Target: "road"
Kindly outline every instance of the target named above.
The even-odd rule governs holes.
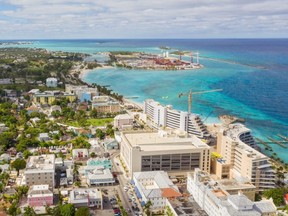
[[[132,207],[129,201],[128,193],[124,191],[124,187],[129,180],[125,178],[125,174],[121,169],[119,164],[118,162],[118,166],[115,161],[116,159],[119,155],[119,153],[115,154],[114,154],[111,159],[111,160],[113,164],[112,172],[113,171],[118,173],[117,177],[119,182],[118,191],[119,196],[122,202],[122,204],[124,208],[128,214],[129,216],[133,216],[133,213],[128,213],[127,210],[127,209],[131,209],[132,211]]]

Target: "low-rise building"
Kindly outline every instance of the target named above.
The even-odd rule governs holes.
[[[209,172],[210,168],[210,147],[205,143],[195,136],[187,137],[187,133],[183,133],[180,131],[170,130],[172,131],[164,131],[160,130],[157,132],[140,131],[121,132],[121,145],[120,152],[121,158],[130,173],[144,171],[162,170],[170,172],[174,172],[194,170],[196,167]]]
[[[119,149],[119,145],[117,141],[118,140],[112,139],[107,139],[109,140],[105,140],[103,144],[104,147],[106,151],[112,150],[115,149],[115,150]]]
[[[95,88],[89,87],[85,85],[81,86],[77,86],[68,84],[65,84],[65,91],[71,93],[75,93],[80,101],[81,102],[91,102],[93,97],[99,95],[97,88]]]
[[[46,81],[46,86],[49,87],[57,87],[58,83],[57,78],[51,77],[49,78],[47,78]]]
[[[143,201],[142,205],[143,205],[150,200],[152,204],[151,209],[152,211],[157,210],[161,210],[165,209],[166,205],[166,199],[170,199],[180,197],[182,196],[178,189],[169,178],[167,173],[163,171],[151,171],[147,172],[133,172],[133,182],[135,186],[135,190],[137,197]]]
[[[53,194],[49,189],[49,185],[34,185],[30,187],[28,192],[27,199],[28,205],[33,207],[36,206],[48,206],[53,205]]]
[[[92,107],[92,108],[97,110],[97,112],[102,113],[118,113],[121,111],[121,107],[118,101],[115,100],[108,96],[95,96],[94,98],[93,96]]]
[[[40,133],[38,136],[38,140],[41,142],[46,142],[51,140],[51,139],[48,133]]]
[[[48,184],[50,188],[54,188],[55,182],[54,178],[55,172],[55,155],[53,154],[48,154],[46,155],[34,156],[30,156],[27,161],[26,168],[24,172],[24,182],[29,186],[35,185]]]
[[[128,114],[124,114],[120,115],[117,115],[114,119],[114,127],[119,129],[122,130],[126,129],[130,129],[134,126],[133,125],[134,118]]]
[[[79,188],[80,189],[75,189],[71,191],[70,190],[69,202],[75,206],[76,208],[83,207],[95,207],[101,209],[103,209],[103,202],[102,193],[100,189],[93,188],[89,188],[85,189]]]
[[[106,169],[110,169],[111,171],[112,167],[112,163],[110,159],[102,157],[103,158],[99,157],[95,157],[97,158],[90,158],[87,162],[87,166],[92,166],[90,167],[97,166],[102,166]]]
[[[231,195],[227,191],[223,189],[219,186],[218,182],[210,178],[209,174],[199,170],[200,169],[195,169],[195,173],[189,173],[187,176],[187,189],[188,191],[203,210],[210,216],[272,216],[276,216],[276,212],[277,210],[272,200],[265,200],[257,202],[253,202],[246,196],[240,191],[236,194]]]
[[[111,170],[98,165],[99,166],[85,166],[78,172],[86,176],[86,181],[89,186],[93,185],[96,186],[110,185],[115,183],[115,180],[112,173],[111,174]]]
[[[37,104],[47,105],[52,105],[55,100],[59,98],[65,98],[71,102],[75,101],[76,99],[76,95],[74,94],[58,91],[47,91],[43,92],[40,92],[33,94],[33,102]]]
[[[76,160],[87,160],[89,156],[89,152],[88,149],[73,149],[72,152],[72,158]]]

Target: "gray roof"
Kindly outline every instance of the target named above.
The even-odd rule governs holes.
[[[263,201],[255,202],[255,204],[254,208],[263,214],[263,213],[267,213],[274,212],[277,210],[274,204],[269,200],[261,200]]]

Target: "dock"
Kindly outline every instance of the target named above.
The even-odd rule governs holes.
[[[288,142],[288,137],[286,137],[280,134],[277,134],[277,136]]]
[[[270,149],[271,149],[271,146],[268,145],[268,143],[258,138],[255,138],[259,144],[261,144]]]
[[[286,143],[286,141],[279,141],[274,139],[270,137],[267,137],[267,139],[268,139],[272,142],[277,144],[283,148],[287,148],[287,146],[282,143]]]

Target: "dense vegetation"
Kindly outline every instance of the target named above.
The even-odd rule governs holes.
[[[57,77],[61,81],[66,81],[75,78],[68,73],[74,65],[82,63],[84,58],[87,55],[78,53],[58,52],[53,52],[42,49],[16,48],[0,48],[0,79],[8,78],[12,80],[12,83],[26,83],[32,84],[39,80],[43,82],[49,77]]]

